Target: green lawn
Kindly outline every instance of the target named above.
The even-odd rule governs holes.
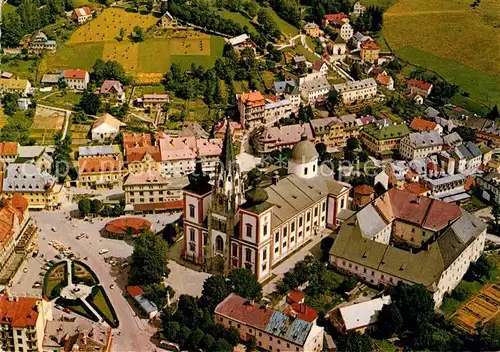
[[[96,60],[103,57],[104,43],[84,43],[86,44],[66,45],[60,46],[55,54],[50,54],[41,62],[39,69],[41,74],[54,71],[58,69],[77,68],[87,70],[91,70]]]
[[[313,63],[314,62],[317,60],[319,60],[319,58],[309,51],[304,47],[300,44],[299,44],[295,46],[295,50],[298,56],[303,56],[309,61]]]
[[[491,105],[500,102],[500,76],[491,75],[477,70],[453,60],[442,58],[410,46],[406,46],[396,51],[399,55],[413,64],[434,70],[442,75],[446,79],[459,85],[462,91],[468,92],[472,98],[486,103]]]
[[[100,313],[101,313],[110,321],[114,321],[115,318],[114,318],[113,314],[104,297],[103,289],[101,288],[98,293],[94,296],[93,301],[93,302],[99,309]]]
[[[375,6],[380,6],[386,9],[393,5],[398,0],[363,0],[362,3],[363,5],[367,7],[372,5]],[[357,0],[353,0],[352,2],[353,4],[358,1]]]
[[[460,93],[458,93],[450,99],[450,103],[455,104],[453,105],[459,106],[465,109],[483,116],[487,114],[490,110],[490,108],[483,103],[464,96]]]
[[[7,59],[7,57],[2,59],[1,70],[13,73],[18,77],[30,80],[32,83],[35,82],[36,74],[37,70],[38,62],[37,60],[24,60],[17,58],[11,58]]]
[[[72,109],[79,104],[82,94],[73,92],[74,91],[67,90],[65,95],[62,91],[58,91],[56,94],[50,95],[52,92],[47,95],[47,98],[40,101],[38,101],[42,104],[52,106],[65,109]]]
[[[242,14],[238,12],[232,12],[226,9],[221,10],[217,13],[222,17],[233,21],[239,24],[242,26],[247,26],[249,30],[251,33],[258,34],[258,32],[256,28],[249,18]]]
[[[275,11],[271,8],[267,8],[267,10],[271,16],[272,18],[277,24],[281,32],[286,36],[291,36],[291,37],[295,36],[299,34],[299,29],[295,27],[289,23],[278,16]]]
[[[484,285],[477,281],[470,282],[462,280],[460,284],[469,289],[471,293],[469,297],[463,301],[457,300],[450,296],[446,296],[443,300],[443,302],[440,308],[447,317],[448,317],[457,311],[460,306],[468,300],[472,296],[478,292],[482,289]]]

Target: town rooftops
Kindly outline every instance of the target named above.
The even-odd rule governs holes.
[[[486,229],[486,225],[476,217],[455,205],[392,188],[369,205],[377,208],[372,217],[362,213],[368,206],[346,221],[341,227],[330,253],[332,257],[349,261],[393,276],[409,282],[422,284],[433,292],[442,274],[465,249]],[[361,221],[368,224],[374,221],[379,221],[383,224],[387,224],[397,219],[415,224],[423,228],[439,231],[437,240],[430,241],[427,245],[412,252],[395,246],[391,246],[374,240],[363,233]]]
[[[313,78],[305,78],[300,85],[300,89],[305,91],[312,92],[320,90],[329,89],[331,88],[331,86],[326,76],[327,75],[319,75],[321,76],[314,75]]]
[[[234,136],[235,131],[240,130],[244,129],[243,128],[241,124],[235,121],[229,121],[228,119],[224,119],[218,123],[214,130],[214,134],[217,135],[217,134],[221,135],[225,133],[227,126],[228,121],[231,133]]]
[[[304,345],[314,325],[311,323],[297,318],[293,318],[276,310],[250,302],[245,299],[240,297],[232,293],[218,304],[215,310],[215,314],[237,321],[241,322],[250,326],[263,330],[272,335],[291,342],[300,346]]]
[[[443,142],[447,145],[453,146],[456,145],[461,144],[463,141],[461,137],[457,132],[453,132],[443,137]]]
[[[129,174],[125,182],[124,181],[124,186],[131,185],[155,184],[170,184],[169,179],[163,177],[160,172],[153,170],[146,171],[138,172],[133,172]]]
[[[120,149],[118,145],[97,145],[95,146],[83,146],[79,147],[79,155],[80,157],[89,156],[100,156],[117,155],[121,154]]]
[[[310,126],[309,124],[300,125],[302,124],[295,124],[293,125],[271,127],[266,129],[261,136],[261,140],[264,142],[274,142],[277,146],[282,145],[288,145],[297,143],[301,140],[301,136],[305,133],[309,140],[315,140]]]
[[[98,128],[99,127],[103,125],[107,125],[117,130],[119,130],[120,126],[124,125],[123,124],[122,122],[115,118],[111,115],[107,113],[97,119],[94,123],[92,127],[92,129]]]
[[[88,16],[93,14],[94,12],[93,10],[88,7],[80,7],[82,8],[78,8],[74,9],[74,13],[79,17]]]
[[[16,142],[0,142],[0,156],[14,156],[18,154],[18,150],[19,144]]]
[[[285,314],[293,318],[297,318],[311,323],[317,319],[318,315],[318,311],[315,309],[302,303],[291,303],[284,311]]]
[[[392,77],[389,75],[382,74],[378,74],[376,77],[376,80],[378,83],[386,86],[390,84],[392,80]]]
[[[394,139],[401,138],[405,136],[410,133],[407,124],[395,124],[387,126],[370,124],[364,127],[363,131],[378,140]]]
[[[4,173],[3,184],[2,190],[8,192],[44,192],[50,190],[55,183],[55,177],[47,172],[43,171],[36,165],[29,163],[10,163],[7,167]]]
[[[360,47],[364,50],[380,50],[380,46],[374,41],[372,40],[369,40],[362,42]]]
[[[116,219],[109,222],[105,225],[105,230],[108,232],[119,235],[138,235],[143,233],[144,231],[151,230],[152,226],[151,221],[141,218],[127,217]]]
[[[222,149],[222,139],[210,139],[210,140],[193,137],[171,137],[166,135],[158,139],[162,161],[171,160],[169,161],[188,159],[193,159],[199,156],[211,157],[212,156],[219,156]]]
[[[78,163],[79,174],[97,173],[116,172],[124,171],[124,165],[123,161],[121,157],[111,156],[92,156],[88,157],[83,157],[79,158]]]
[[[37,303],[42,301],[40,299],[29,297],[9,297],[5,295],[0,295],[0,324],[5,324],[17,328],[34,327],[36,324],[39,312],[38,313]]]
[[[405,185],[405,190],[412,193],[419,195],[423,195],[430,191],[428,188],[422,185],[418,182],[413,182]]]
[[[391,303],[391,297],[389,295],[359,303],[339,308],[339,312],[342,318],[345,328],[347,331],[364,327],[373,324],[377,321],[378,314],[382,307]]]
[[[119,81],[115,80],[105,80],[102,85],[100,89],[100,94],[108,94],[113,90],[117,93],[123,93],[123,89],[122,85]]]
[[[420,118],[416,117],[411,121],[410,128],[417,131],[432,131],[436,129],[437,127],[437,123]]]
[[[161,154],[159,146],[155,145],[156,146],[147,145],[143,146],[127,147],[126,152],[127,163],[138,162],[142,162],[146,155],[150,155],[151,159],[157,162],[161,162]]]
[[[407,85],[411,87],[416,87],[418,88],[426,91],[433,87],[431,83],[430,83],[415,79],[411,79],[407,81]]]
[[[426,131],[411,133],[406,137],[409,141],[409,144],[416,148],[423,148],[434,147],[439,146],[443,144],[443,140],[437,131],[431,130],[433,131]]]
[[[372,78],[362,79],[364,80],[354,81],[350,81],[345,83],[337,84],[333,85],[334,89],[340,93],[367,88],[372,87],[377,87],[377,85],[376,81]]]
[[[260,107],[260,106],[264,107],[266,103],[266,99],[265,98],[260,91],[252,91],[254,92],[242,93],[239,97],[242,103],[246,105],[247,109],[248,108]]]
[[[25,210],[28,208],[28,203],[26,199],[19,194],[15,193],[11,201],[2,197],[1,201],[2,203],[0,210],[0,248],[5,248],[14,234],[14,229],[17,225],[15,224],[18,222],[19,225],[23,222]],[[17,222],[16,221],[16,217],[18,221]]]
[[[282,94],[286,93],[291,94],[298,92],[298,88],[296,83],[294,79],[285,79],[287,80],[274,82],[274,89],[277,95],[278,94]]]
[[[65,70],[63,73],[64,78],[69,79],[84,79],[88,76],[88,72],[84,70],[76,69],[67,69],[69,70]]]
[[[132,147],[143,146],[148,146],[152,145],[151,135],[148,133],[141,133],[143,134],[135,133],[125,133],[124,132],[123,137],[122,145],[124,149]]]
[[[466,159],[468,160],[481,156],[482,154],[478,147],[473,143],[471,142],[466,142],[468,143],[461,144],[455,147],[453,151],[454,156],[455,156],[459,159]]]
[[[250,39],[250,37],[246,34],[241,34],[241,35],[228,39],[228,42],[233,46],[235,46],[243,43]]]
[[[45,328],[45,332],[43,344],[44,350],[57,351],[87,351],[100,352],[108,351],[112,343],[112,329],[103,325],[95,323],[85,319],[79,319],[74,321],[47,321]]]

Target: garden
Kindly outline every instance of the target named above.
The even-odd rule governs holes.
[[[68,285],[67,278],[68,274],[66,262],[60,262],[53,265],[47,272],[44,279],[43,291],[43,297],[50,300],[55,298],[59,296],[61,289]]]

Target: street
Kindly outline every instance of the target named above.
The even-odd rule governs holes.
[[[127,258],[129,260],[134,248],[126,241],[103,238],[99,231],[113,218],[104,218],[94,219],[92,223],[77,219],[67,220],[69,212],[77,209],[77,204],[70,204],[61,210],[49,212],[31,212],[32,216],[39,228],[39,255],[35,258],[30,257],[17,274],[13,285],[10,290],[11,294],[35,296],[41,297],[41,288],[31,288],[35,281],[43,282],[43,276],[38,275],[42,272],[43,259],[53,259],[58,252],[48,243],[52,240],[57,240],[70,249],[91,267],[98,277],[116,311],[120,324],[119,328],[114,330],[114,339],[112,350],[121,352],[130,351],[150,351],[156,348],[150,340],[156,329],[145,320],[138,317],[124,296],[128,270],[120,271],[104,261],[105,257]],[[171,222],[177,219],[179,215],[158,214],[146,216],[153,225],[155,231],[162,229],[164,224]],[[75,236],[83,232],[90,237],[77,240]],[[99,251],[104,248],[110,250],[104,255],[98,255]],[[55,319],[63,312],[53,309]],[[172,270],[171,276],[179,274],[177,270]],[[27,272],[22,272],[25,267],[29,268]],[[109,289],[112,284],[116,285],[114,289]]]

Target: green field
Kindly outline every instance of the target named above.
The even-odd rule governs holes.
[[[286,21],[279,17],[276,13],[272,8],[268,8],[267,10],[271,16],[278,26],[280,30],[284,35],[293,37],[299,34],[299,29],[295,27]]]
[[[1,70],[13,73],[20,78],[28,79],[32,82],[36,81],[35,80],[37,70],[38,62],[37,60],[24,60],[16,58],[8,57],[10,58],[2,58]]]
[[[226,19],[234,21],[234,22],[239,24],[242,26],[247,26],[249,30],[250,34],[251,33],[257,34],[258,32],[256,28],[249,18],[242,14],[238,12],[232,12],[226,9],[224,9],[218,12],[220,16]]]
[[[399,0],[384,14],[384,36],[389,44],[400,56],[413,64],[425,67],[437,72],[451,82],[459,84],[462,90],[471,94],[471,98],[491,104],[500,102],[500,50],[498,50],[498,23],[500,23],[500,13],[497,2],[493,0],[483,0],[476,9],[470,8],[471,0],[444,0],[431,2],[424,0]]]

